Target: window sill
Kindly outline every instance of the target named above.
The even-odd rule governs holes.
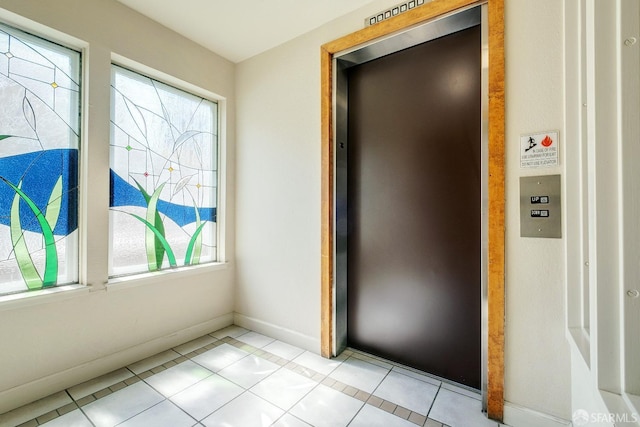
[[[12,310],[42,304],[58,302],[75,297],[81,294],[86,294],[90,292],[89,287],[77,284],[60,286],[39,290],[7,295],[0,297],[0,311]]]
[[[99,290],[94,287],[77,284],[71,284],[34,291],[30,291],[8,295],[0,296],[0,312],[18,309],[43,304],[55,303],[89,293],[89,292]],[[111,279],[105,288],[109,291],[113,291],[151,284],[155,282],[160,278],[174,278],[179,279],[201,274],[211,273],[217,271],[229,269],[230,262],[212,263],[195,266],[185,267],[169,270],[164,270],[159,272],[149,273]]]
[[[618,417],[615,420],[615,425],[636,426],[640,426],[640,414],[636,405],[640,402],[640,397],[634,395],[622,394],[624,395],[615,394],[600,389],[600,393],[604,401],[607,408],[614,417]]]
[[[160,279],[180,279],[192,276],[215,272],[216,271],[225,270],[229,268],[230,263],[226,262],[211,263],[194,266],[184,267],[160,271],[113,278],[110,279],[106,286],[107,291],[115,291],[153,284]]]
[[[632,413],[637,415],[638,420],[637,421],[638,425],[640,425],[640,397],[639,395],[629,394],[624,394],[623,398],[627,404],[627,405]]]

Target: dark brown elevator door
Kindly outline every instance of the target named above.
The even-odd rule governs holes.
[[[355,67],[348,71],[348,218],[349,224],[347,273],[348,277],[347,336],[349,345],[463,384],[480,389],[481,366],[481,31],[476,26]]]

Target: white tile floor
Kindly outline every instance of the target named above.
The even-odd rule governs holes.
[[[498,423],[487,419],[481,412],[480,395],[473,391],[442,382],[423,373],[348,349],[337,358],[329,360],[266,336],[235,326],[231,326],[174,348],[0,416],[0,427],[30,427],[42,425],[49,427],[195,427],[231,426],[324,427],[413,427],[417,426],[438,427],[499,427]]]

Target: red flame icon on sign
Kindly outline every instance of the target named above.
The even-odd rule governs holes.
[[[551,146],[553,142],[553,140],[547,135],[541,142],[542,146],[547,147]]]

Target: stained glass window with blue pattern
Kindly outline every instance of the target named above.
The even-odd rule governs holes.
[[[78,262],[78,154],[80,142],[80,91],[81,53],[0,24],[0,295],[40,289],[77,282]]]
[[[114,64],[112,68],[112,98],[110,171],[111,176],[110,225],[110,277],[193,265],[216,260],[216,220],[218,177],[217,173],[218,105],[214,102],[165,84]]]

